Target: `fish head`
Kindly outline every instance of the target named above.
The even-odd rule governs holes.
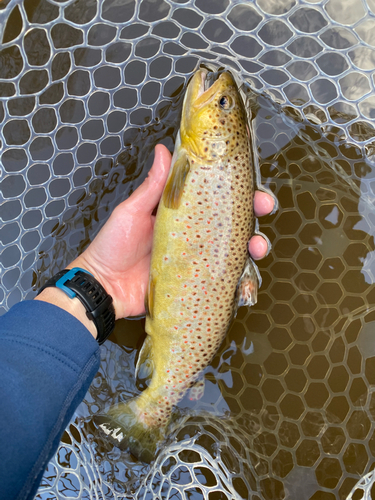
[[[232,75],[228,72],[224,72],[210,85],[206,69],[196,71],[188,86],[184,101],[181,122],[180,134],[182,147],[189,153],[206,161],[213,161],[234,153],[239,149],[248,144],[247,121],[243,103]]]

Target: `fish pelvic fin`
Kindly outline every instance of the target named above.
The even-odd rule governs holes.
[[[187,156],[184,150],[177,158],[173,166],[170,174],[167,181],[163,194],[163,199],[165,207],[173,209],[178,209],[180,205],[185,184],[186,179],[188,174],[190,170],[190,164]]]
[[[250,306],[254,305],[257,301],[257,294],[258,288],[261,284],[261,279],[259,271],[256,265],[253,260],[249,257],[245,265],[244,269],[237,286],[236,297],[236,310],[242,306]]]
[[[136,366],[135,373],[135,377],[141,379],[145,379],[147,380],[151,378],[154,370],[153,354],[152,347],[152,338],[148,335],[147,335],[140,351]]]
[[[135,398],[126,403],[120,403],[111,407],[107,414],[94,415],[93,420],[95,425],[101,434],[113,444],[122,450],[128,451],[139,460],[145,463],[151,463],[155,457],[159,446],[165,439],[164,430],[160,428],[150,426],[140,420],[140,412]]]

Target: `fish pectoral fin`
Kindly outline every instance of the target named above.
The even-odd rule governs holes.
[[[237,286],[236,299],[236,310],[240,307],[245,305],[250,306],[254,305],[257,301],[257,292],[258,288],[261,284],[261,279],[258,268],[251,258],[249,257],[245,265],[244,269]]]
[[[152,339],[150,335],[147,335],[145,339],[139,354],[136,366],[135,373],[135,378],[138,379],[147,380],[151,378],[153,374],[154,368],[153,356],[152,347]]]
[[[154,299],[155,293],[154,295],[155,287],[155,280],[151,274],[150,274],[147,291],[146,290],[145,299],[145,304],[146,316],[148,316],[152,319],[153,319]]]
[[[183,192],[185,184],[186,178],[190,170],[190,164],[187,156],[184,151],[180,156],[178,156],[172,168],[172,170],[168,178],[163,194],[163,199],[165,207],[174,209],[178,209],[180,205]]]
[[[201,376],[194,384],[190,389],[189,392],[188,396],[190,400],[195,401],[199,400],[203,396],[205,388],[205,379]]]

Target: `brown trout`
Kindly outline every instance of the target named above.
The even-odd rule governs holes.
[[[254,230],[253,199],[254,185],[246,113],[234,80],[228,72],[222,73],[212,85],[208,85],[207,71],[202,69],[196,72],[188,86],[184,101],[180,129],[178,134],[170,172],[156,216],[149,283],[146,301],[146,328],[147,336],[138,360],[138,368],[147,365],[152,367],[151,383],[138,397],[110,408],[108,415],[96,418],[97,425],[119,446],[127,448],[142,461],[150,461],[154,456],[157,445],[163,438],[173,407],[195,383],[218,349],[227,331],[238,305],[255,304],[258,284],[257,273],[248,253],[248,241]]]

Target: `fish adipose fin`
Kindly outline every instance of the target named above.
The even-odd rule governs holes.
[[[154,366],[152,352],[152,338],[148,335],[147,335],[141,348],[136,366],[135,373],[135,377],[139,379],[145,379],[147,380],[151,378],[154,370]]]
[[[237,309],[242,306],[250,306],[254,305],[257,301],[257,294],[258,286],[260,286],[261,282],[260,274],[256,265],[250,257],[249,257],[245,265],[244,269],[237,286],[236,299],[236,307]]]
[[[188,396],[191,401],[198,401],[203,396],[205,388],[205,380],[202,375],[189,390],[189,394]]]
[[[166,438],[161,429],[148,426],[142,422],[139,416],[139,409],[134,399],[126,403],[120,403],[111,407],[107,414],[95,415],[93,418],[94,423],[102,434],[118,448],[128,451],[139,460],[146,463],[150,463],[155,457],[159,444]]]
[[[185,184],[186,178],[190,170],[190,166],[189,161],[185,152],[178,156],[172,168],[172,170],[165,186],[163,194],[163,199],[165,207],[174,209],[178,209],[180,205],[183,192]]]

